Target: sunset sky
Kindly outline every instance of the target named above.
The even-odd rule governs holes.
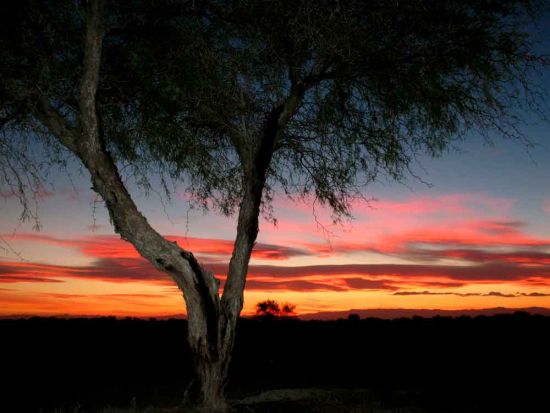
[[[358,201],[354,206],[354,218],[340,225],[332,225],[329,212],[309,203],[295,203],[283,197],[276,198],[273,206],[278,226],[263,220],[250,268],[245,296],[245,314],[251,314],[256,302],[269,298],[295,304],[297,314],[367,308],[472,309],[496,307],[550,307],[550,152],[549,127],[540,125],[527,128],[527,134],[537,145],[529,151],[519,143],[497,139],[494,146],[485,144],[474,134],[456,151],[451,151],[439,159],[419,158],[413,170],[424,182],[411,177],[402,184],[382,178],[364,191],[371,202]],[[0,315],[87,315],[158,316],[183,314],[183,297],[167,276],[155,270],[114,233],[103,204],[95,202],[86,173],[80,171],[75,161],[70,181],[62,172],[49,177],[56,185],[41,193],[39,209],[42,228],[40,232],[32,231],[32,224],[18,224],[20,207],[15,198],[5,191],[0,204],[0,234],[7,244],[0,254]],[[174,194],[172,202],[164,206],[154,192],[147,198],[129,182],[139,206],[157,230],[195,253],[205,265],[223,278],[231,249],[235,225],[234,219],[190,209],[183,189]]]

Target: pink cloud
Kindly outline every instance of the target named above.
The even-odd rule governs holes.
[[[356,221],[351,230],[331,239],[330,245],[322,240],[306,240],[310,234],[298,218],[305,209],[298,208],[298,213],[281,222],[283,228],[262,230],[262,236],[271,242],[259,242],[255,247],[249,273],[247,289],[283,289],[299,291],[368,289],[394,290],[403,285],[431,288],[461,286],[472,283],[488,283],[509,282],[534,285],[548,285],[550,277],[550,240],[528,234],[523,223],[511,216],[512,200],[494,198],[482,195],[459,194],[431,198],[413,197],[403,201],[382,201],[374,208],[365,207],[359,210],[360,220]],[[40,282],[61,280],[65,278],[84,278],[115,282],[142,281],[171,285],[170,279],[141,258],[133,246],[114,235],[94,235],[73,239],[58,238],[42,234],[20,233],[14,239],[74,248],[93,260],[89,266],[54,266],[35,263],[0,263],[0,282]],[[196,253],[205,266],[223,280],[227,271],[227,264],[233,248],[233,240],[191,237],[168,236],[167,238]],[[317,258],[363,252],[373,252],[389,256],[387,263],[365,264],[325,265]],[[274,263],[299,256],[301,265],[260,265],[264,259]],[[302,265],[309,260],[318,265]],[[290,209],[290,203],[282,206]]]
[[[411,198],[405,201],[393,201],[383,200],[372,202],[372,210],[386,214],[430,214],[437,213],[460,214],[470,211],[468,204],[472,197],[465,195],[447,195],[438,197],[421,197]],[[362,209],[360,205],[353,205],[360,210]]]
[[[532,249],[536,252],[537,248],[550,247],[550,239],[531,236],[522,231],[523,223],[516,221],[493,221],[468,220],[462,221],[447,222],[443,224],[432,224],[424,223],[412,228],[397,228],[389,221],[385,232],[370,236],[371,231],[366,228],[347,235],[346,239],[338,238],[332,238],[330,243],[303,242],[301,246],[307,249],[312,253],[322,256],[360,252],[375,252],[397,256],[409,257],[412,251],[420,258],[424,250],[424,258],[445,258],[437,251],[441,249],[447,249],[451,246],[458,247],[472,247],[488,249],[494,247],[511,247],[516,250],[521,249]],[[447,258],[461,258],[457,253],[456,257],[449,255]]]
[[[487,240],[489,235],[495,240],[506,231],[505,235],[517,235],[521,233],[518,220],[512,214],[515,201],[511,199],[492,197],[485,194],[452,194],[433,197],[412,196],[402,200],[382,200],[367,202],[359,200],[353,202],[352,209],[355,218],[341,226],[332,224],[329,211],[317,208],[314,218],[310,204],[295,204],[287,200],[278,200],[275,205],[275,213],[279,220],[276,228],[264,222],[259,236],[273,244],[292,245],[305,245],[316,250],[321,254],[329,255],[340,249],[355,251],[374,249],[384,252],[394,252],[403,244],[399,239],[430,237],[436,241],[452,238],[455,233],[463,242],[477,238],[481,232]],[[322,223],[323,229],[316,223],[315,219]],[[334,249],[327,244],[327,236]]]

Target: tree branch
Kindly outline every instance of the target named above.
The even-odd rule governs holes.
[[[256,146],[252,151],[246,152],[242,142],[233,141],[243,163],[244,173],[243,197],[239,209],[237,232],[227,278],[222,297],[222,305],[231,314],[238,314],[242,307],[244,290],[250,257],[259,230],[258,226],[263,190],[265,186],[266,176],[268,170],[281,133],[302,104],[305,93],[323,81],[338,77],[346,68],[343,64],[329,71],[324,69],[318,73],[309,75],[298,81],[298,71],[294,68],[289,68],[289,79],[292,85],[288,96],[267,114],[262,134],[259,139],[255,142]]]
[[[256,143],[251,159],[245,159],[244,168],[244,174],[243,197],[239,209],[237,232],[227,278],[222,297],[222,305],[229,315],[239,314],[243,304],[243,293],[251,254],[259,229],[258,224],[263,191],[267,174],[275,148],[277,140],[281,132],[300,106],[306,89],[302,83],[293,86],[288,97],[278,105],[267,115],[262,134]]]
[[[72,152],[76,153],[78,149],[78,139],[80,131],[74,126],[51,105],[45,96],[41,96],[36,104],[31,109],[32,112],[42,124],[54,134],[60,142]]]
[[[58,138],[61,143],[81,160],[90,173],[94,191],[98,193],[104,200],[116,232],[124,239],[132,243],[139,253],[161,271],[167,273],[184,293],[188,310],[188,320],[193,326],[191,330],[203,336],[217,337],[217,310],[219,305],[218,280],[209,272],[202,268],[192,253],[165,239],[152,227],[138,209],[123,183],[116,165],[106,148],[97,116],[96,99],[101,58],[101,46],[103,37],[102,16],[103,0],[90,0],[86,28],[83,72],[79,100],[80,130],[74,127],[51,105],[46,97],[42,97],[34,111],[37,118]]]
[[[101,59],[102,43],[104,32],[102,20],[102,16],[104,4],[104,0],[92,0],[88,2],[88,8],[86,28],[83,68],[83,74],[81,83],[79,103],[81,125],[85,143],[88,148],[89,152],[99,151],[101,144],[99,137],[99,126],[97,117],[96,102],[96,96],[99,78],[99,74]]]

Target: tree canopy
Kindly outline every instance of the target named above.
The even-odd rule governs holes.
[[[292,304],[288,303],[280,304],[276,301],[271,299],[267,299],[256,304],[256,316],[260,318],[267,319],[272,319],[276,317],[283,318],[289,317],[295,315],[296,306]]]
[[[263,201],[267,204],[274,190],[297,196],[312,195],[321,203],[329,205],[337,215],[349,213],[349,201],[380,174],[397,179],[404,178],[416,153],[438,155],[468,130],[475,129],[487,136],[492,132],[520,139],[518,110],[540,110],[540,96],[532,75],[544,60],[533,53],[528,23],[544,3],[517,1],[279,1],[274,2],[242,1],[157,2],[137,1],[107,3],[97,105],[107,146],[116,159],[131,165],[144,184],[152,169],[186,183],[195,200],[206,206],[209,202],[227,215],[234,211],[243,196],[243,175],[248,167],[241,154],[271,128],[276,136],[275,149],[267,169]],[[21,2],[2,3],[1,68],[1,110],[3,130],[45,131],[35,115],[39,100],[46,99],[77,129],[79,125],[77,98],[82,70],[82,33],[85,16],[79,2]]]

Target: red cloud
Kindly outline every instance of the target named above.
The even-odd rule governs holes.
[[[47,282],[62,282],[62,281],[54,279],[43,278],[30,276],[26,275],[17,276],[7,275],[0,274],[0,283],[9,283],[32,282],[38,282],[42,283]],[[3,290],[8,290],[6,289],[0,289]]]
[[[397,264],[355,264],[333,265],[322,265],[290,267],[259,265],[250,265],[249,275],[257,277],[281,277],[326,276],[348,276],[359,275],[371,277],[396,277],[405,282],[413,277],[420,277],[438,279],[442,281],[446,280],[469,281],[486,281],[503,282],[527,279],[533,277],[545,279],[550,279],[550,266],[539,267],[518,265],[514,263],[492,263],[488,264],[470,266]]]
[[[55,277],[59,270],[63,270],[65,267],[52,265],[44,266],[39,264],[35,264],[22,262],[0,262],[0,282],[3,283],[30,282],[60,282],[59,280],[49,277]]]
[[[411,286],[422,286],[434,288],[460,286],[466,283],[488,282],[495,283],[501,282],[532,283],[550,287],[550,266],[535,267],[512,263],[490,263],[470,266],[395,264],[320,265],[291,267],[285,266],[250,265],[248,288],[259,289],[283,289],[300,291],[365,289],[394,290],[404,285]],[[170,285],[172,283],[167,275],[159,272],[142,258],[101,258],[92,265],[84,267],[5,262],[0,265],[0,282],[53,282],[69,278],[80,278],[116,282],[145,281]],[[227,268],[227,264],[210,264],[208,268],[217,274],[224,274]]]
[[[325,289],[334,290],[365,289],[393,290],[402,285],[431,288],[461,286],[468,283],[483,282],[512,282],[548,285],[550,277],[550,239],[538,238],[525,233],[521,221],[502,218],[502,213],[510,209],[511,201],[458,195],[436,198],[417,198],[402,202],[381,202],[372,211],[373,220],[368,215],[371,209],[360,211],[366,218],[343,239],[333,237],[332,244],[295,242],[300,248],[263,243],[257,243],[252,258],[277,261],[297,256],[312,256],[342,254],[365,251],[381,253],[408,260],[410,264],[362,264],[297,266],[259,265],[253,261],[249,271],[248,288],[283,289],[302,291]],[[169,284],[170,280],[141,258],[132,245],[113,235],[91,236],[80,239],[64,239],[38,234],[18,234],[15,239],[46,243],[78,249],[87,256],[95,259],[92,265],[81,267],[51,266],[39,264],[4,263],[4,267],[0,266],[0,282],[44,281],[75,277],[121,282],[140,280]],[[197,254],[205,265],[223,280],[227,270],[227,263],[233,248],[233,240],[167,236],[173,241]],[[476,218],[483,208],[495,217],[485,220]],[[417,220],[417,215],[438,215],[438,219]],[[457,265],[449,265],[449,260],[457,260]],[[456,214],[465,217],[457,221]]]
[[[70,239],[58,238],[41,234],[25,233],[20,233],[10,238],[17,240],[22,240],[39,242],[53,245],[77,248],[87,256],[95,258],[136,258],[140,256],[131,243],[123,241],[119,236],[112,235],[103,235],[91,236],[79,239]],[[188,237],[166,236],[171,241],[176,242],[183,247],[192,251],[197,254],[212,255],[218,255],[228,257],[231,255],[233,248],[233,241],[226,240]],[[260,243],[255,246],[252,256],[257,259],[276,260],[283,260],[293,256],[306,255],[307,251],[296,248]]]
[[[504,293],[496,291],[492,291],[488,293],[474,293],[476,292],[468,293],[453,292],[425,291],[398,291],[393,293],[393,295],[407,296],[424,295],[452,295],[462,297],[498,297],[509,298],[532,297],[546,297],[550,296],[550,294],[537,292],[527,293]]]

